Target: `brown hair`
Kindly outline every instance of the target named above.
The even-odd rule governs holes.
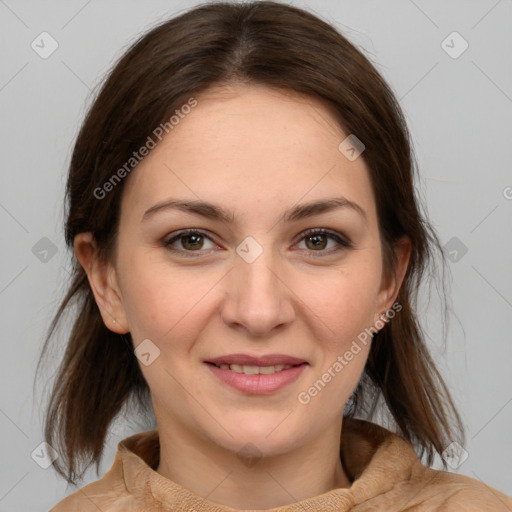
[[[435,453],[441,453],[450,441],[464,437],[461,421],[448,391],[429,354],[415,310],[420,283],[429,265],[435,267],[435,252],[443,256],[437,236],[420,212],[413,182],[416,167],[404,116],[391,90],[368,59],[329,24],[305,10],[270,1],[202,4],[153,28],[132,45],[113,68],[86,115],[73,149],[66,189],[65,243],[72,250],[75,235],[92,231],[102,259],[112,261],[114,257],[124,179],[110,191],[107,200],[99,200],[94,193],[140,148],[158,125],[166,122],[176,109],[211,86],[237,82],[250,82],[289,90],[319,98],[332,109],[345,133],[355,135],[367,146],[362,156],[369,170],[376,201],[386,272],[392,272],[395,264],[393,246],[405,234],[413,242],[410,263],[397,299],[403,310],[374,337],[365,371],[344,414],[371,417],[379,396],[384,397],[389,418],[393,418],[402,436],[413,443],[431,465]],[[65,465],[60,458],[54,462],[55,470],[73,484],[94,461],[98,469],[109,427],[129,398],[142,410],[149,412],[149,390],[138,363],[130,337],[113,333],[103,323],[86,275],[74,254],[70,286],[49,328],[39,362],[47,350],[48,343],[67,308],[75,303],[78,310],[47,406],[44,430],[45,439],[65,458]]]

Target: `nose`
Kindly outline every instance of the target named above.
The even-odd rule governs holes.
[[[221,316],[224,322],[232,328],[244,329],[249,336],[256,337],[268,336],[276,329],[292,322],[295,316],[295,312],[292,301],[293,293],[282,272],[278,272],[279,266],[273,261],[270,251],[265,251],[254,261],[250,263],[237,256],[235,261],[233,270],[228,274],[226,284],[226,295],[221,308]]]

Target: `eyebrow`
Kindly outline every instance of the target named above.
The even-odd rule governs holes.
[[[233,212],[228,211],[221,207],[208,202],[196,200],[180,200],[170,199],[158,203],[148,209],[143,215],[141,222],[145,221],[152,217],[158,212],[173,210],[179,210],[204,217],[209,219],[222,221],[229,224],[234,222],[235,216]],[[316,215],[324,213],[340,208],[348,208],[358,213],[366,221],[368,220],[365,210],[358,204],[343,197],[334,198],[319,200],[295,206],[284,213],[283,217],[284,221],[289,222],[296,221]]]

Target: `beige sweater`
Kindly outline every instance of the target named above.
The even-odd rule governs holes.
[[[345,470],[352,480],[352,487],[335,489],[321,495],[284,506],[268,509],[274,512],[316,512],[320,511],[383,512],[412,512],[451,511],[512,512],[512,499],[499,491],[469,477],[428,468],[421,464],[411,445],[400,437],[377,425],[367,422],[345,418],[343,424],[341,456]],[[112,467],[102,479],[85,486],[58,503],[50,512],[233,512],[234,509],[217,504],[160,475],[155,471],[159,463],[159,446],[158,429],[133,435],[121,441]]]

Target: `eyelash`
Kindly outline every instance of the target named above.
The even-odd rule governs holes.
[[[341,246],[335,249],[314,251],[312,250],[308,250],[313,257],[324,257],[340,251],[353,248],[353,244],[348,239],[344,238],[333,232],[322,228],[318,228],[316,229],[309,229],[302,233],[302,237],[298,243],[306,238],[318,235],[325,235],[333,240]],[[179,253],[186,257],[199,257],[195,253],[206,252],[203,250],[191,251],[189,250],[171,248],[171,244],[180,239],[192,235],[199,235],[208,239],[213,242],[211,238],[206,232],[195,229],[187,229],[180,232],[163,242],[165,248],[175,253]],[[322,254],[314,254],[316,253],[324,253]]]

